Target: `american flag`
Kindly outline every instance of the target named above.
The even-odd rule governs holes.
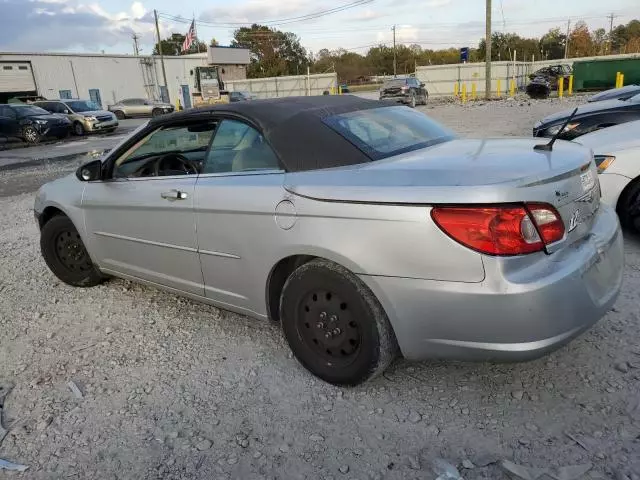
[[[184,41],[182,47],[182,51],[188,51],[192,45],[195,39],[195,20],[193,20],[187,33]]]

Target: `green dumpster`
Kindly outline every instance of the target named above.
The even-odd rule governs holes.
[[[617,72],[622,72],[624,75],[624,85],[640,84],[640,57],[628,58],[620,58],[608,59],[604,57],[601,59],[582,61],[577,61],[573,63],[574,85],[574,90],[593,90],[614,88],[616,79]]]

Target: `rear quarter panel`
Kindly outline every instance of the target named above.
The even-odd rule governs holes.
[[[453,241],[438,228],[430,217],[430,208],[424,206],[367,204],[320,201],[292,195],[291,199],[298,213],[298,219],[292,231],[291,240],[286,246],[286,250],[326,257],[336,261],[358,274],[467,282],[480,282],[485,278],[481,256]]]

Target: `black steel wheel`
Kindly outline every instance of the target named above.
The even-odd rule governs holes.
[[[41,229],[41,251],[46,263],[53,273],[62,281],[72,286],[85,287],[95,286],[103,281],[104,277],[94,266],[77,230],[69,218],[63,215],[53,216]]]
[[[327,260],[316,259],[296,269],[290,276],[284,286],[280,304],[280,315],[285,336],[295,356],[306,369],[327,382],[340,385],[354,385],[364,382],[382,372],[392,361],[397,351],[397,344],[391,327],[382,307],[373,294],[361,280],[343,267]]]
[[[637,178],[626,187],[619,199],[617,207],[617,212],[622,226],[626,229],[640,234],[640,178]]]

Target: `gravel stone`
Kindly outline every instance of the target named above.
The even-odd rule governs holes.
[[[629,370],[629,366],[627,362],[619,362],[614,365],[614,368],[620,372],[625,373],[627,373]]]
[[[339,467],[339,469],[340,473],[345,474],[347,474],[349,472],[350,468],[348,465],[343,465]]]
[[[519,401],[522,400],[522,399],[524,395],[524,391],[520,390],[514,390],[516,391],[512,391],[511,394],[513,398]]]
[[[209,439],[204,439],[200,441],[195,445],[197,450],[202,451],[210,449],[212,447],[212,443]]]
[[[418,412],[414,411],[411,411],[408,418],[409,422],[414,424],[418,423],[422,420],[422,416]]]

